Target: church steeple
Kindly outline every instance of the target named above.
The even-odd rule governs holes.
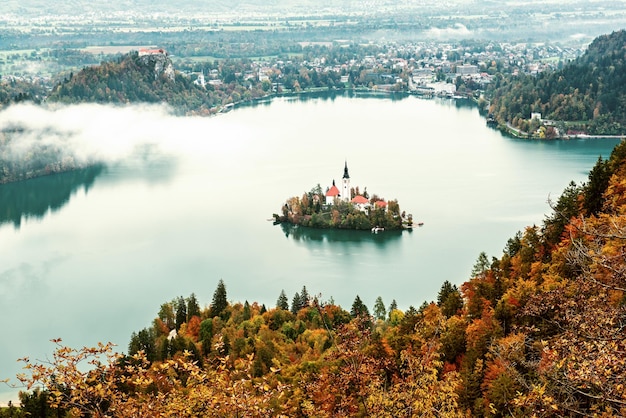
[[[344,201],[348,202],[351,200],[350,183],[350,178],[348,172],[347,161],[346,159],[344,170],[344,174],[342,180],[342,192],[341,196]]]

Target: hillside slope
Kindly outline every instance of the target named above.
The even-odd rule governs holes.
[[[527,132],[531,112],[538,112],[546,119],[560,121],[577,122],[577,128],[587,131],[592,134],[606,134],[617,135],[626,133],[626,31],[622,30],[595,38],[583,56],[568,64],[561,70],[548,73],[541,73],[536,76],[524,75],[508,78],[499,78],[495,84],[490,111],[501,123],[508,122]]]
[[[57,85],[49,96],[47,101],[66,103],[94,102],[99,103],[116,103],[121,104],[133,102],[155,103],[166,102],[179,111],[184,113],[192,110],[197,111],[206,110],[213,105],[211,98],[203,88],[194,84],[190,78],[186,77],[175,71],[169,58],[166,53],[160,53],[140,56],[139,52],[132,52],[121,57],[117,61],[103,62],[100,66],[87,67],[75,74],[71,74],[69,78]]]
[[[533,416],[537,417],[626,416],[626,219],[626,141],[616,147],[609,161],[598,160],[585,185],[571,184],[554,205],[555,211],[541,227],[532,226],[509,240],[500,259],[480,255],[472,273],[473,277],[458,288],[445,281],[435,302],[401,312],[393,301],[388,310],[378,299],[371,315],[357,295],[350,311],[310,295],[306,287],[294,296],[290,310],[287,296],[282,291],[274,309],[256,303],[228,303],[225,285],[221,280],[208,307],[202,310],[194,295],[162,304],[152,325],[132,335],[127,356],[115,357],[110,344],[76,350],[59,345],[51,363],[33,363],[23,360],[31,374],[21,377],[26,384],[42,383],[47,391],[21,395],[26,412],[47,400],[55,407],[102,416],[291,416],[295,417],[376,416],[430,416],[453,417],[480,416]],[[79,363],[93,358],[95,371],[85,374]]]

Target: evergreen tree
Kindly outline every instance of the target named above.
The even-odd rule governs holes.
[[[443,284],[438,294],[437,300],[437,304],[440,308],[442,313],[448,318],[456,314],[463,306],[463,300],[460,292],[457,287],[446,280]]]
[[[301,305],[301,309],[302,308],[309,306],[310,302],[310,296],[306,288],[306,286],[303,286],[303,287],[300,294]]]
[[[187,321],[192,318],[190,317],[196,316],[200,317],[201,315],[200,308],[196,297],[194,293],[192,293],[188,299],[187,302]]]
[[[276,308],[279,309],[285,310],[289,310],[289,302],[284,290],[281,290],[281,292],[279,296],[276,304]]]
[[[352,305],[352,307],[350,313],[353,318],[355,318],[361,316],[369,316],[369,311],[366,305],[362,302],[361,298],[357,295]]]
[[[217,287],[214,293],[210,310],[210,317],[220,316],[225,310],[228,306],[227,295],[226,288],[222,279],[220,279]]]
[[[267,312],[267,310],[265,304],[263,304],[260,309],[259,314],[262,315]]]
[[[490,264],[487,256],[485,252],[481,252],[471,272],[471,278],[474,278],[483,276],[489,268]]]
[[[447,280],[446,279],[442,285],[439,292],[438,293],[437,300],[437,304],[440,308],[441,307],[449,295],[453,293],[454,291],[453,285]]]
[[[208,355],[211,351],[212,340],[213,336],[213,319],[206,319],[200,323],[200,327],[199,336],[199,340],[202,345],[202,350],[204,355]]]
[[[182,324],[186,322],[187,318],[187,310],[186,303],[183,297],[181,295],[176,301],[176,330],[179,330]]]
[[[551,216],[546,218],[544,222],[543,235],[548,243],[554,245],[559,242],[567,224],[568,224],[571,218],[577,216],[579,213],[578,197],[580,193],[580,189],[573,180],[562,193],[553,209],[555,213]]]
[[[176,324],[174,310],[171,303],[168,302],[161,305],[158,315],[158,317],[166,326],[170,330],[174,329]]]
[[[143,351],[146,356],[147,360],[151,362],[156,360],[156,351],[155,338],[156,340],[155,332],[153,328],[145,328],[137,333],[133,332],[129,343],[128,350],[128,354],[131,356],[136,354],[140,351]]]
[[[584,188],[584,198],[583,205],[587,215],[595,215],[602,209],[603,201],[603,196],[608,186],[611,176],[611,172],[608,160],[604,161],[600,155],[594,167],[589,174],[588,181]]]
[[[296,292],[292,300],[291,311],[295,316],[299,311],[300,310],[302,305],[302,301],[299,293],[297,292]]]
[[[389,312],[388,310],[389,315],[389,319],[391,320],[391,316],[393,311],[398,309],[396,300],[394,299],[393,299],[389,307]]]
[[[247,300],[246,300],[244,304],[243,311],[243,320],[249,320],[251,317],[251,311],[250,306]]]
[[[381,297],[379,296],[378,296],[375,302],[373,313],[375,318],[384,321],[387,313],[386,308]]]

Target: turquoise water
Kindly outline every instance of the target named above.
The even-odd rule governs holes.
[[[214,118],[174,118],[153,109],[112,109],[108,119],[84,134],[135,141],[144,152],[116,155],[106,167],[0,186],[0,327],[4,332],[0,355],[0,378],[13,376],[19,371],[15,359],[26,355],[41,359],[53,349],[50,339],[60,337],[71,346],[92,345],[99,341],[113,341],[125,350],[131,333],[149,325],[163,302],[195,292],[201,304],[208,304],[219,280],[224,279],[230,301],[258,301],[272,308],[283,288],[290,298],[304,286],[323,300],[333,299],[348,310],[357,293],[371,309],[378,295],[388,305],[394,298],[402,310],[434,299],[444,279],[459,284],[466,280],[481,250],[499,257],[507,239],[526,226],[540,223],[549,211],[548,198],[556,199],[570,181],[584,181],[599,155],[608,157],[616,140],[585,140],[534,142],[507,138],[486,127],[476,108],[436,100],[335,97],[307,100],[279,99],[265,105],[242,108]],[[290,196],[301,195],[319,183],[324,189],[341,178],[347,160],[352,184],[387,199],[398,199],[401,208],[425,225],[411,232],[375,234],[352,231],[326,231],[286,228],[267,221]],[[0,387],[0,402],[15,396],[15,391]]]

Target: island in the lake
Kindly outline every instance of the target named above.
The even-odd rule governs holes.
[[[369,195],[365,187],[361,193],[358,187],[351,187],[348,166],[346,161],[341,183],[338,188],[333,179],[331,186],[327,187],[325,193],[319,184],[299,197],[295,196],[288,199],[282,208],[281,213],[272,215],[276,224],[285,222],[297,225],[318,228],[326,228],[360,230],[369,230],[376,232],[391,230],[411,229],[413,225],[413,216],[401,210],[397,200],[386,200],[375,194]]]

